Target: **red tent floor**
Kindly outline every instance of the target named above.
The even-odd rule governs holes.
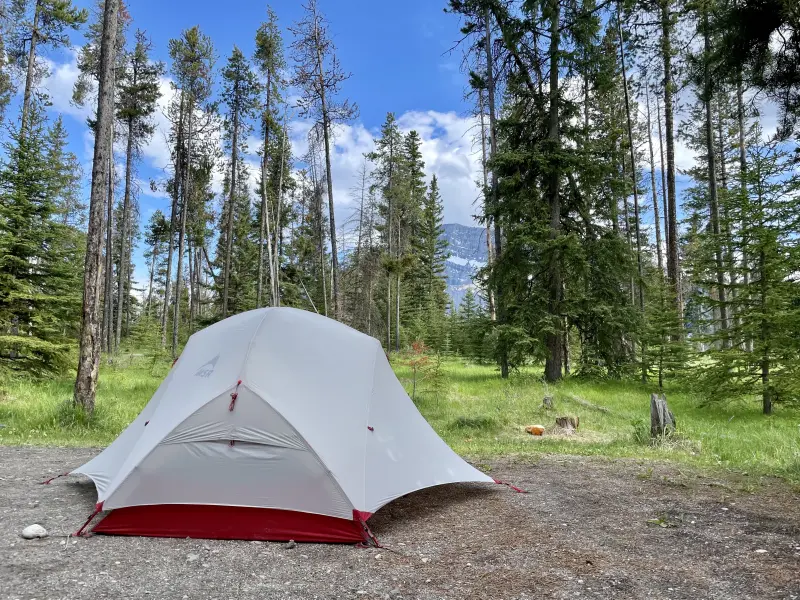
[[[361,520],[366,520],[371,514],[355,512],[352,520],[322,515],[285,510],[247,507],[208,505],[181,505],[136,506],[114,509],[93,528],[93,533],[154,537],[184,537],[204,539],[228,539],[278,541],[294,540],[299,542],[352,543],[363,542],[367,539]]]

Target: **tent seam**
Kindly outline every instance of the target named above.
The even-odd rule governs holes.
[[[263,308],[264,315],[258,325],[255,329],[250,341],[249,342],[248,347],[242,362],[242,367],[240,370],[238,380],[242,380],[243,376],[248,364],[248,362],[254,342],[263,324],[270,312],[270,308]]]
[[[104,502],[110,499],[111,495],[118,490],[121,485],[125,483],[132,473],[143,464],[156,449],[162,445],[163,439],[157,443],[133,466],[124,479],[121,480],[117,486],[103,501]],[[176,424],[170,433],[179,427],[185,422],[207,406],[217,400],[217,399],[225,397],[232,390],[234,390],[236,386],[231,386],[220,394],[211,398],[209,401],[197,408]]]
[[[368,437],[370,433],[369,428],[372,404],[375,386],[375,370],[377,363],[378,351],[384,352],[382,347],[378,342],[378,349],[374,352],[371,372],[372,374],[372,381],[369,394],[367,400],[366,420],[364,434],[363,467],[363,478],[362,493],[363,491],[362,506],[366,508],[366,484],[367,486],[366,469],[367,451]]]
[[[351,510],[356,510],[351,498],[344,490],[337,478],[325,462],[306,439],[288,419],[271,403],[266,398],[268,397],[261,390],[252,385],[244,383],[244,387],[246,387],[271,408],[290,429],[295,432],[303,443],[307,450],[316,460],[321,465],[332,481],[344,500],[350,505]]]

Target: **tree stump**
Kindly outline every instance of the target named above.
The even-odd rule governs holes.
[[[542,407],[549,410],[553,408],[553,397],[551,396],[544,396],[542,403]]]
[[[571,433],[578,429],[580,420],[579,417],[573,416],[560,416],[555,419],[556,426],[562,429],[566,432]]]
[[[665,395],[651,394],[651,400],[650,404],[651,410],[651,437],[655,438],[670,434],[676,427],[676,420],[673,413],[669,409]]]

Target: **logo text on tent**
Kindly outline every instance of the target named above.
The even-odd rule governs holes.
[[[217,362],[219,358],[219,354],[212,359],[206,363],[196,372],[195,376],[205,378],[207,378],[211,376],[215,368]]]

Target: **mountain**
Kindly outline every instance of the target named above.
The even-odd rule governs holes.
[[[452,223],[443,225],[444,232],[441,238],[447,241],[450,255],[445,266],[445,274],[447,282],[447,291],[455,306],[459,306],[467,290],[471,288],[475,290],[473,278],[477,270],[486,265],[487,255],[485,228]]]

